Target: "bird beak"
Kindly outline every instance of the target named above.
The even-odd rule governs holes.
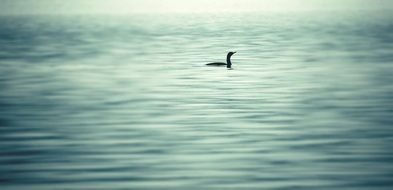
[[[236,52],[237,51],[233,52],[235,55]]]

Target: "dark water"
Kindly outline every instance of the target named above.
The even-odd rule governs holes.
[[[3,190],[26,189],[32,190],[75,189],[270,189],[278,190],[301,189],[365,189],[393,189],[393,37],[393,15],[385,12],[336,12],[310,13],[281,13],[216,15],[52,16],[4,16],[0,18],[0,183]],[[234,70],[203,66],[207,62],[224,61],[228,50],[239,51],[232,59]]]

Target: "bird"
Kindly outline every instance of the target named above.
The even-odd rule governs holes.
[[[231,69],[231,66],[232,64],[230,59],[232,55],[236,53],[237,52],[228,52],[226,62],[227,60],[227,63],[219,62],[208,63],[205,65],[210,66],[225,66],[229,69]]]

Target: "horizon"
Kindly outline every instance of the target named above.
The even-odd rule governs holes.
[[[391,10],[393,6],[393,2],[386,0],[347,0],[344,2],[337,0],[328,1],[320,0],[278,0],[274,1],[268,0],[244,0],[240,2],[237,0],[190,0],[186,2],[179,0],[115,0],[111,1],[95,0],[91,1],[87,0],[71,0],[67,1],[53,0],[13,0],[0,0],[1,5],[0,9],[1,15],[47,14],[124,14],[147,13],[201,13],[224,12],[280,12],[303,11],[322,11],[341,10],[345,11],[358,10]]]

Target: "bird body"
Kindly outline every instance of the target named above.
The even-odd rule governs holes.
[[[212,62],[214,63],[209,63],[205,65],[212,66],[226,66],[227,64],[228,63],[218,62]]]
[[[237,52],[228,52],[227,57],[227,63],[220,62],[216,62],[205,64],[208,66],[225,66],[229,69],[230,69],[232,64],[230,59],[232,55],[236,53]]]

